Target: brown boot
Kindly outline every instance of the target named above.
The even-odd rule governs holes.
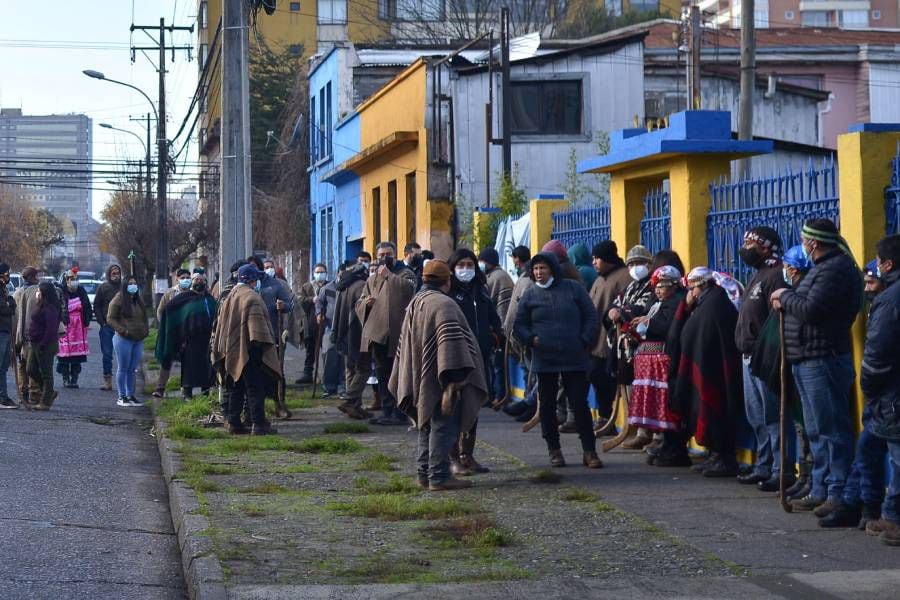
[[[33,409],[37,411],[48,411],[59,395],[58,391],[54,391],[48,397],[41,400],[38,404],[33,406]]]
[[[429,483],[428,487],[429,491],[452,491],[472,487],[473,484],[471,480],[462,480],[451,477],[439,483],[433,482]]]
[[[452,459],[451,457],[450,464],[450,472],[452,476],[459,476],[466,477],[471,476],[475,473],[466,467],[460,460]]]
[[[603,467],[603,463],[599,458],[595,450],[590,452],[583,452],[583,465],[588,468],[597,469]]]
[[[558,468],[565,467],[566,463],[561,449],[549,450],[550,461],[551,467]]]
[[[256,436],[272,435],[277,433],[277,429],[270,423],[267,422],[259,424],[252,424],[251,435]]]
[[[103,391],[112,391],[112,375],[103,375],[104,382],[100,388]]]
[[[882,518],[875,521],[869,521],[866,526],[866,534],[874,536],[879,536],[886,532],[892,531],[895,532],[900,532],[900,524]]]
[[[468,454],[460,456],[460,463],[466,468],[474,473],[486,473],[490,471],[490,469],[482,465],[475,460],[473,456]]]

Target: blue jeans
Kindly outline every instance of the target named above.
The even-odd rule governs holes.
[[[7,376],[10,365],[11,339],[10,332],[0,331],[0,399],[5,399],[9,398],[8,393]]]
[[[114,330],[108,325],[102,325],[99,331],[100,347],[102,355],[102,364],[104,376],[112,375],[113,355],[114,351],[113,346],[113,342]]]
[[[805,425],[813,457],[811,496],[818,498],[826,498],[839,501],[842,497],[844,488],[853,458],[853,438],[849,404],[851,386],[856,378],[850,354],[806,360],[793,365],[792,370],[801,400]]]
[[[505,387],[506,384],[504,376],[504,361],[506,360],[504,351],[502,349],[495,351],[492,355],[492,366],[493,376],[492,380],[493,392],[493,399],[499,399],[503,398],[506,392]]]
[[[459,402],[455,402],[454,411],[452,415],[442,415],[440,404],[436,407],[430,421],[419,426],[418,439],[417,473],[420,478],[426,478],[432,483],[442,483],[451,477],[449,457],[451,449],[458,440],[460,428]]]
[[[743,358],[743,384],[746,416],[756,438],[756,461],[753,473],[765,478],[776,477],[780,474],[780,400],[761,379],[752,375],[749,366],[750,358]],[[787,464],[791,466],[791,474],[796,461],[795,442],[792,437],[785,441],[787,456]]]
[[[135,397],[135,371],[140,367],[143,349],[143,342],[130,340],[115,334],[113,340],[117,364],[116,383],[119,397]]]
[[[885,496],[885,456],[887,452],[887,442],[876,436],[870,431],[871,417],[867,407],[862,417],[863,427],[857,440],[855,458],[843,492],[842,501],[848,505],[855,505],[861,501],[866,504],[881,504]]]
[[[900,442],[891,441],[887,443],[891,464],[892,472],[892,476],[883,506],[882,513],[883,518],[895,523],[900,523]]]

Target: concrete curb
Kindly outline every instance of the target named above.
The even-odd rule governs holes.
[[[172,442],[165,435],[167,423],[154,416],[154,422],[163,475],[168,490],[170,511],[180,550],[184,578],[189,596],[192,600],[226,600],[228,596],[225,586],[222,565],[214,553],[211,539],[201,533],[211,528],[208,518],[195,512],[200,506],[194,491],[175,477],[180,465],[180,460]]]

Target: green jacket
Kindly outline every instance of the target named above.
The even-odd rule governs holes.
[[[134,341],[141,341],[149,335],[149,328],[143,303],[139,299],[135,301],[127,293],[119,291],[110,303],[107,316],[107,323],[121,337]],[[123,315],[123,306],[126,301],[133,302],[130,316]]]

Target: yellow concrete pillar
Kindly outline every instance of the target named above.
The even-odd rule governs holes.
[[[688,270],[696,266],[707,265],[708,259],[706,228],[706,220],[710,207],[709,184],[723,175],[728,175],[730,168],[730,160],[728,156],[714,155],[688,155],[674,160],[669,170],[672,249],[677,252]]]
[[[483,248],[493,245],[495,239],[489,239],[484,230],[489,227],[492,220],[497,220],[499,213],[499,209],[493,208],[479,208],[473,213],[472,232],[473,245],[472,250],[477,256]]]
[[[660,184],[661,178],[653,178],[629,179],[625,177],[625,173],[614,173],[611,178],[610,187],[610,213],[611,237],[616,243],[622,255],[626,253],[628,249],[640,243],[640,225],[643,214],[643,199],[649,189]]]
[[[895,156],[897,145],[900,140],[900,132],[882,132],[861,131],[838,135],[840,219],[841,232],[860,267],[875,256],[875,244],[885,236],[886,223],[884,189],[891,181],[891,158]],[[854,364],[858,366],[861,362],[865,338],[865,314],[860,314],[853,328],[853,348]],[[857,396],[856,407],[857,427],[861,427],[862,406],[864,401],[857,379]]]
[[[532,255],[540,252],[544,244],[550,240],[553,228],[552,213],[566,208],[569,204],[560,196],[553,196],[531,200],[529,205],[530,217],[530,246]]]

